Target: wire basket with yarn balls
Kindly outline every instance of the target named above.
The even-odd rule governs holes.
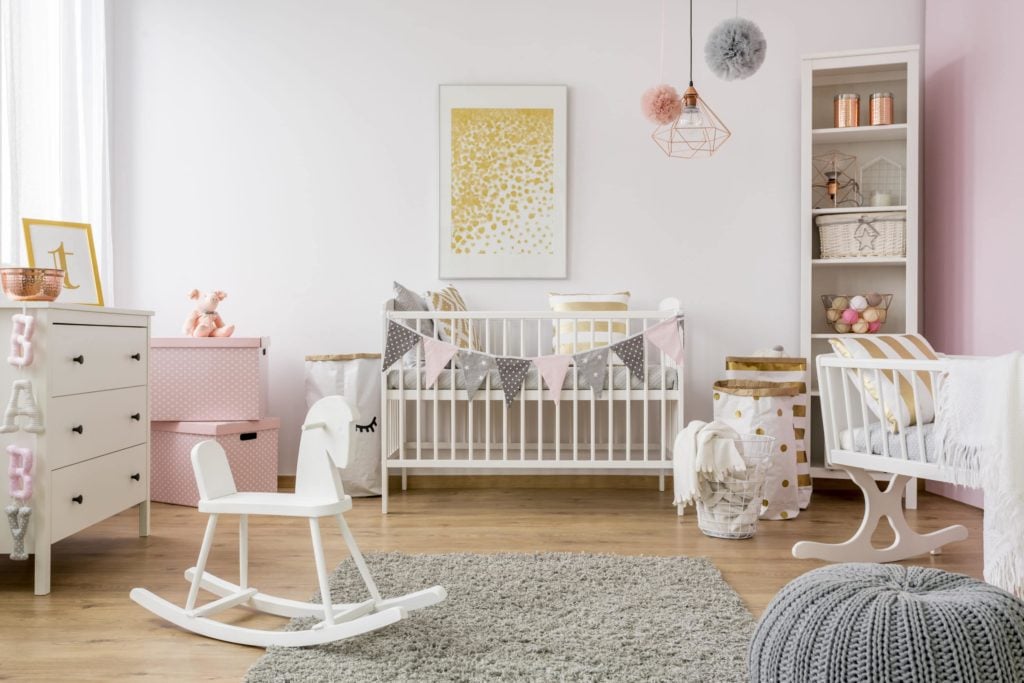
[[[822,295],[821,299],[825,310],[826,320],[831,329],[840,334],[868,334],[877,333],[886,321],[887,311],[894,295],[872,292],[867,294],[847,295]]]

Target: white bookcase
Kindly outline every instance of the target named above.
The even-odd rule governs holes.
[[[801,144],[801,354],[809,360],[812,371],[809,447],[813,478],[847,477],[844,472],[827,467],[821,433],[821,410],[814,362],[819,354],[832,352],[827,339],[838,335],[827,326],[821,294],[893,293],[893,300],[881,333],[917,333],[921,322],[920,155],[921,124],[919,46],[902,47],[810,55],[802,57]],[[865,196],[861,206],[814,209],[813,176],[813,156],[833,150],[857,157],[859,166],[883,156],[903,166],[905,205],[878,207],[870,206],[871,197]],[[821,259],[816,216],[839,213],[864,214],[894,211],[906,211],[906,257],[859,257],[836,259]],[[833,96],[851,92],[860,94],[860,127],[833,128]],[[868,126],[869,98],[875,92],[892,92],[894,100],[892,125]]]

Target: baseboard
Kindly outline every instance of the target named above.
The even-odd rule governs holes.
[[[658,475],[518,475],[497,474],[493,475],[415,475],[408,478],[409,490],[510,488],[521,489],[553,489],[656,490],[658,485]],[[830,479],[819,479],[814,482],[814,488],[822,490],[857,489],[850,480]],[[295,475],[277,475],[278,491],[293,491],[295,487]],[[400,489],[401,477],[394,475],[389,478],[392,490]],[[672,490],[672,475],[666,475],[666,490]]]

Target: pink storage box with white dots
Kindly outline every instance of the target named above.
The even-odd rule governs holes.
[[[155,501],[196,507],[199,497],[190,459],[191,448],[203,440],[215,440],[224,448],[238,491],[276,492],[278,467],[278,431],[280,422],[278,418],[266,418],[257,421],[201,422],[152,422],[150,479],[151,483],[151,499]]]
[[[259,420],[267,417],[268,393],[269,337],[195,338],[151,338],[150,367],[151,402],[150,419],[156,421],[222,421]]]

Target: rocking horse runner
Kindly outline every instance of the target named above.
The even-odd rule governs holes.
[[[344,494],[338,470],[347,465],[354,427],[353,410],[342,396],[328,396],[315,403],[308,412],[301,437],[295,493],[237,492],[224,450],[216,441],[205,441],[194,446],[191,457],[200,495],[199,510],[210,514],[196,567],[187,570],[184,577],[192,584],[183,609],[140,587],[130,592],[131,600],[180,627],[219,640],[260,647],[277,646],[299,647],[332,642],[378,629],[405,618],[409,611],[437,604],[446,598],[445,588],[437,586],[395,598],[383,600],[342,514],[351,509],[351,498]],[[321,597],[321,605],[267,595],[248,585],[248,518],[248,514],[308,518]],[[338,604],[332,603],[319,524],[320,517],[337,517],[341,533],[370,597],[362,602]],[[204,571],[218,519],[221,514],[239,515],[239,584],[234,584]],[[237,605],[284,617],[323,617],[313,628],[296,631],[270,631],[232,625],[208,618]],[[220,597],[204,605],[196,607],[200,587]]]

